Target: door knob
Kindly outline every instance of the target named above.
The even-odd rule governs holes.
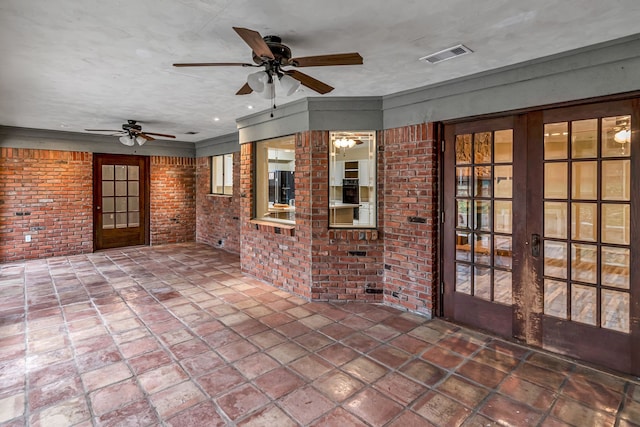
[[[532,234],[531,239],[531,253],[533,257],[539,257],[540,255],[540,235],[538,234]]]

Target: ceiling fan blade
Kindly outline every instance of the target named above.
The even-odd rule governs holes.
[[[150,136],[146,133],[142,132],[140,132],[136,134],[136,136],[140,136],[148,141],[152,141],[156,139]]]
[[[94,132],[124,132],[121,130],[114,130],[108,129],[110,130],[100,129],[85,129],[85,131]]]
[[[257,65],[246,63],[174,63],[173,66],[178,67],[191,67],[214,66],[233,66],[252,67]]]
[[[289,61],[291,65],[299,67],[322,66],[349,65],[358,65],[363,64],[363,59],[358,52],[352,53],[334,54],[303,57],[297,58],[293,58]]]
[[[173,135],[163,134],[159,133],[147,132],[141,132],[138,134],[148,139],[147,135],[151,135],[164,137],[169,138],[177,138]],[[152,138],[148,140],[153,140],[153,138]]]
[[[258,56],[262,58],[266,57],[271,59],[275,59],[275,58],[269,47],[264,40],[260,34],[256,31],[244,28],[234,27],[233,28],[236,32],[252,49],[254,53]]]
[[[236,95],[244,95],[249,94],[253,91],[251,87],[247,84],[249,83],[245,83],[236,93]]]
[[[288,75],[301,82],[301,84],[321,94],[325,94],[332,91],[334,88],[318,80],[299,71],[295,70],[289,70],[285,72]]]

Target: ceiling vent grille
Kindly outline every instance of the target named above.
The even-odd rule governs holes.
[[[421,58],[419,60],[427,62],[433,64],[440,62],[473,52],[472,50],[461,44],[460,44]]]

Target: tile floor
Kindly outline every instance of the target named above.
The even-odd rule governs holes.
[[[437,320],[430,320],[385,306],[352,303],[346,304],[310,303],[240,273],[238,257],[204,245],[182,244],[137,248],[0,265],[0,426],[309,426],[480,426],[501,425],[534,426],[640,425],[640,383],[631,378],[612,376],[553,356]]]

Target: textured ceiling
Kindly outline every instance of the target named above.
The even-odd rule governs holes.
[[[0,13],[0,125],[81,132],[86,128],[118,129],[128,119],[140,120],[145,131],[175,134],[181,141],[198,141],[236,131],[235,119],[270,107],[270,102],[255,94],[236,97],[235,93],[246,81],[246,76],[255,70],[241,67],[173,68],[173,62],[251,62],[251,50],[233,30],[233,26],[255,29],[262,35],[277,35],[292,49],[294,57],[357,51],[364,57],[364,65],[304,68],[304,72],[335,87],[328,96],[359,96],[384,95],[428,85],[630,35],[640,33],[640,2],[636,0],[482,0],[419,0],[393,1],[369,0],[277,1],[203,0],[1,0]],[[425,55],[462,43],[475,53],[431,66],[417,59]],[[306,88],[287,98],[277,96],[276,103],[284,103],[307,96],[321,96]]]

